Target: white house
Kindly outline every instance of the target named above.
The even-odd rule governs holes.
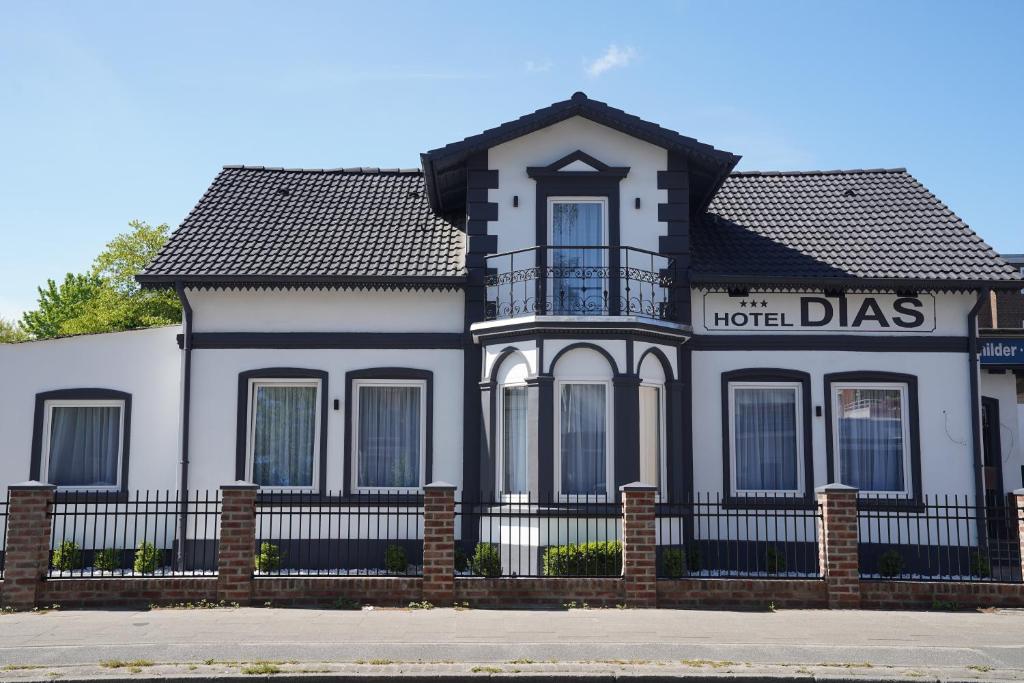
[[[976,315],[992,289],[1021,288],[1020,275],[904,169],[791,172],[734,172],[738,157],[576,93],[569,99],[422,155],[422,169],[292,169],[226,166],[139,280],[143,286],[176,288],[185,310],[184,326],[0,346],[0,485],[38,478],[68,490],[207,489],[242,478],[272,490],[341,495],[380,490],[415,493],[431,481],[450,481],[471,497],[528,494],[545,500],[614,497],[620,485],[639,480],[656,485],[665,503],[708,491],[737,506],[810,503],[815,486],[837,481],[912,507],[927,493],[998,497],[1021,486],[1022,447],[1016,421],[987,421],[1000,439],[983,434],[982,400],[1015,411],[1014,373],[979,370]],[[997,444],[1000,452],[986,456],[983,444]]]

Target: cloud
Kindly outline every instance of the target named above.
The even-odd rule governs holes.
[[[629,46],[622,48],[612,43],[603,55],[589,64],[586,68],[587,73],[592,77],[597,77],[611,69],[624,67],[630,64],[637,56],[637,52],[634,48]]]
[[[550,60],[538,61],[528,60],[525,65],[526,71],[530,73],[538,73],[550,71],[553,65]]]

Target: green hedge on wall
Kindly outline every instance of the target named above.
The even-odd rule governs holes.
[[[620,541],[602,541],[549,547],[543,554],[543,572],[545,576],[616,576],[621,574],[622,566],[622,546]]]

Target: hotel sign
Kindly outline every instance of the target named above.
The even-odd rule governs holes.
[[[932,294],[919,294],[915,296],[902,296],[894,294],[847,294],[844,298],[817,294],[767,293],[753,292],[744,297],[732,296],[726,292],[709,292],[704,294],[704,326],[709,332],[816,333],[840,333],[844,334],[873,332],[918,334],[933,332],[936,328],[935,299]]]
[[[981,341],[979,357],[982,365],[995,366],[1024,366],[1024,337],[1019,338],[995,339],[985,339]]]

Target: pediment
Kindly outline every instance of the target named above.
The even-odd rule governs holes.
[[[531,178],[556,176],[585,177],[610,177],[621,178],[627,176],[630,167],[613,167],[586,153],[581,150],[577,150],[546,166],[527,168],[527,173]]]

